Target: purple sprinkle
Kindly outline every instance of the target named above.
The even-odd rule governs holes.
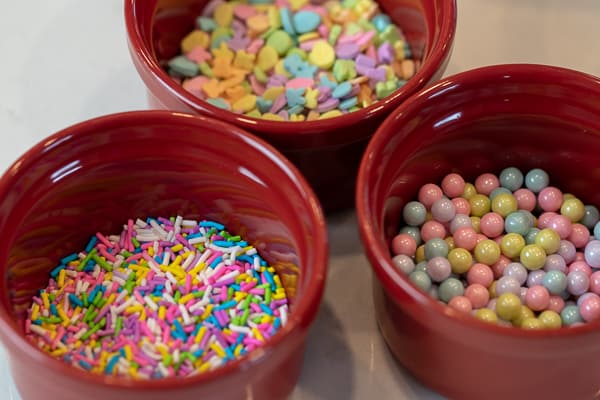
[[[360,50],[359,46],[354,43],[350,42],[341,44],[336,47],[336,54],[339,59],[353,59],[359,54]]]
[[[321,113],[329,111],[335,109],[339,104],[339,100],[334,98],[330,98],[325,101],[317,106],[316,111]]]
[[[376,63],[376,61],[371,57],[367,56],[363,54],[360,54],[355,58],[356,66],[360,65],[371,68],[375,67]]]
[[[286,104],[286,98],[284,94],[281,94],[281,95],[277,97],[273,103],[272,107],[270,108],[270,112],[272,113],[276,113],[280,111]]]
[[[216,282],[213,284],[213,287],[220,287],[233,284],[234,282],[235,284],[235,280],[234,278],[231,278]]]
[[[219,343],[222,347],[228,347],[227,341],[226,340],[223,334],[220,330],[216,329],[214,329],[210,332],[215,336],[215,338]]]
[[[389,42],[386,41],[378,48],[377,53],[378,58],[381,63],[389,63],[393,61],[394,61],[394,50],[392,46]]]

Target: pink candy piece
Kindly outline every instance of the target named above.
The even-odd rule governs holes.
[[[252,41],[248,46],[246,50],[247,53],[252,54],[256,54],[262,47],[264,43],[264,40],[259,38]]]
[[[376,60],[376,62],[380,62],[379,59],[379,57],[375,48],[372,44],[371,46],[369,46],[365,53],[367,56]]]
[[[271,113],[276,113],[278,112],[286,105],[287,101],[285,97],[286,96],[282,94],[276,98],[271,107],[270,110]]]
[[[245,20],[252,16],[256,14],[256,9],[252,6],[244,4],[237,4],[233,9],[234,15],[240,19]]]
[[[528,189],[523,188],[516,190],[513,194],[517,201],[518,209],[526,210],[531,212],[535,209],[536,205],[536,197],[534,193]]]
[[[550,218],[548,222],[548,228],[554,229],[559,235],[562,240],[568,238],[572,231],[572,223],[566,216],[560,215],[555,215]]]
[[[210,53],[200,46],[196,46],[188,55],[187,53],[187,58],[199,64],[203,62],[205,62],[211,59],[212,55]]]
[[[375,35],[375,31],[373,30],[369,30],[366,32],[362,33],[360,37],[355,42],[359,47],[363,48],[367,46],[369,46]]]
[[[259,96],[262,96],[265,90],[266,90],[264,86],[258,81],[254,74],[251,74],[249,78],[251,87],[255,94]]]
[[[537,200],[541,208],[545,211],[552,211],[554,212],[560,209],[563,201],[563,196],[562,191],[555,187],[549,186],[543,189],[539,192]]]
[[[455,206],[456,212],[458,214],[470,215],[470,203],[465,199],[461,197],[456,197],[451,200]]]
[[[201,91],[202,90],[202,86],[210,80],[210,79],[204,76],[198,76],[191,79],[186,80],[183,84],[183,88],[191,92]]]
[[[421,228],[421,237],[424,242],[426,242],[434,238],[444,239],[446,235],[446,230],[444,226],[439,222],[430,220],[425,222]]]
[[[547,309],[550,301],[550,295],[548,291],[544,286],[538,285],[534,285],[528,289],[525,298],[526,304],[531,310],[536,311],[541,311]]]
[[[314,80],[310,78],[306,78],[298,77],[299,78],[294,78],[290,80],[285,84],[286,88],[290,89],[311,88],[314,84]]]
[[[503,233],[504,229],[504,221],[503,217],[499,214],[494,212],[489,212],[483,216],[480,220],[480,229],[483,234],[490,238],[495,238],[499,236]]]
[[[572,224],[571,234],[568,236],[568,240],[572,242],[576,248],[583,248],[588,242],[590,237],[590,233],[587,227],[579,223],[574,223],[576,224]]]
[[[445,195],[451,198],[457,197],[464,200],[468,202],[467,200],[459,197],[463,194],[465,186],[465,182],[462,176],[458,174],[454,173],[450,173],[443,178],[441,185],[443,191]],[[382,47],[386,44],[391,47],[386,41],[381,47]]]
[[[321,39],[315,39],[313,40],[307,40],[299,44],[299,46],[302,50],[307,51],[311,51],[316,43],[319,41],[323,40]]]
[[[343,34],[339,36],[338,40],[338,44],[348,43],[352,42],[356,42],[361,36],[363,34],[359,32],[351,35]]]
[[[485,307],[488,303],[489,299],[489,293],[486,287],[480,284],[472,284],[465,289],[464,296],[468,298],[471,303],[473,308],[477,309]]]
[[[429,210],[435,201],[436,201],[443,197],[443,193],[441,188],[435,184],[429,183],[424,185],[423,185],[419,191],[418,196],[418,201],[420,202]]]
[[[351,42],[347,42],[349,43],[344,43],[337,45],[335,50],[336,54],[339,59],[353,59],[357,56],[360,51],[359,46]]]
[[[414,256],[417,247],[415,239],[409,234],[402,233],[397,235],[393,238],[391,245],[394,255],[398,255],[402,254],[410,257]]]
[[[471,267],[467,273],[467,282],[470,284],[479,284],[488,287],[493,283],[494,277],[493,273],[489,266],[481,263],[474,263]]]
[[[590,322],[600,318],[600,297],[593,295],[591,295],[581,302],[579,309],[579,311],[582,317],[586,322]]]
[[[468,227],[464,227],[456,230],[453,235],[454,242],[456,246],[466,249],[470,251],[474,249],[477,243],[477,232],[472,228]]]
[[[452,298],[448,304],[449,307],[454,309],[460,312],[466,313],[470,313],[471,312],[473,307],[470,301],[467,297],[463,296],[457,296]]]
[[[476,178],[475,183],[475,187],[478,193],[483,194],[487,196],[495,189],[499,187],[499,181],[497,177],[493,174],[489,173],[484,173]]]

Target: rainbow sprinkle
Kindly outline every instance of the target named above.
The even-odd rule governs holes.
[[[288,321],[288,298],[277,273],[258,255],[257,250],[239,237],[230,234],[218,222],[186,220],[179,216],[171,219],[162,218],[128,221],[120,235],[105,236],[99,233],[92,237],[84,251],[65,257],[51,273],[49,284],[33,300],[25,327],[27,336],[42,350],[76,367],[93,373],[147,379],[192,375],[216,369],[262,345]]]

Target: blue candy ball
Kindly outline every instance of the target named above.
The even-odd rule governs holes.
[[[543,188],[547,187],[549,183],[549,175],[542,169],[537,168],[529,171],[525,177],[525,186],[533,192],[536,193],[540,192]]]
[[[514,192],[522,186],[524,179],[522,172],[517,168],[513,167],[509,167],[500,172],[499,179],[500,185],[505,188],[509,190]]]

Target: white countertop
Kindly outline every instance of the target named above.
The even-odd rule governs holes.
[[[121,0],[40,0],[18,1],[0,0],[0,53],[2,57],[0,72],[0,170],[4,170],[23,152],[46,136],[76,122],[114,112],[146,108],[145,89],[130,60],[126,44]],[[373,314],[369,281],[370,271],[358,238],[354,215],[349,213],[330,219],[331,260],[328,283],[322,308],[309,338],[303,373],[291,399],[298,400],[327,399],[436,399],[440,397],[415,382],[390,356],[377,330]],[[515,62],[527,62],[560,65],[600,76],[600,23],[600,2],[592,0],[459,0],[458,27],[453,56],[447,70],[449,74],[484,65]],[[19,399],[9,379],[4,353],[0,346],[0,398]]]

